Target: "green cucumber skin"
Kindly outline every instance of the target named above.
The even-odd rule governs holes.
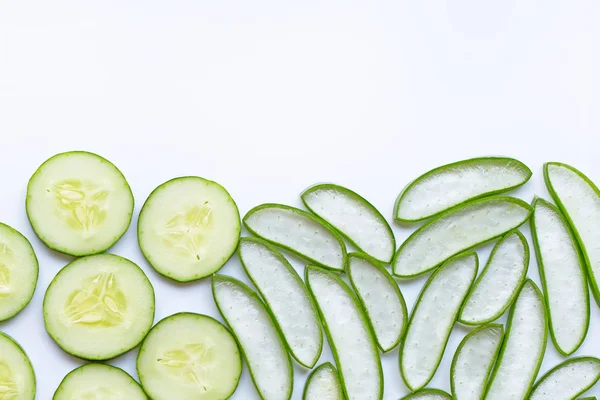
[[[284,264],[290,273],[304,289],[319,324],[320,334],[320,343],[319,350],[316,357],[310,365],[306,365],[296,358],[284,335],[282,334],[285,346],[288,351],[297,362],[305,368],[312,369],[320,357],[323,346],[323,337],[321,327],[321,323],[317,309],[313,299],[308,292],[304,283],[298,273],[284,256],[279,251],[277,248],[262,238],[249,237],[245,237],[240,239],[240,244],[244,241],[256,243],[266,247],[268,249]],[[262,298],[270,312],[270,305],[260,288],[256,283],[254,279],[247,269],[240,251],[241,247],[242,246],[238,245],[238,254],[241,264],[250,280]],[[271,313],[273,320],[281,332],[278,321],[275,317],[273,313]]]
[[[103,366],[106,368],[112,368],[117,369],[128,375],[130,377],[131,381],[135,382],[139,388],[143,391],[143,389],[139,383],[125,371],[122,369],[116,366],[98,363],[89,363],[80,366],[74,369],[67,374],[62,380],[52,398],[55,399],[59,393],[60,390],[63,384],[70,376],[83,368],[84,368],[90,365],[96,365]]]
[[[375,337],[370,324],[364,314],[361,305],[359,301],[350,288],[338,275],[331,271],[321,267],[308,265],[305,269],[305,280],[310,293],[314,299],[314,295],[308,279],[308,272],[310,268],[321,270],[321,272],[325,273],[338,282],[343,289],[348,293],[359,313],[360,317],[367,328],[367,332],[369,332],[371,345],[372,345],[374,354],[378,362],[378,371],[380,378],[380,387],[378,400],[382,400],[384,391],[384,378],[383,371]],[[317,307],[321,321],[329,341],[332,354],[338,367],[341,367],[337,350],[333,344],[329,328],[319,307]],[[341,368],[338,368],[338,373],[343,393],[345,398],[349,398],[346,392],[345,382]],[[318,303],[315,298],[315,303]]]
[[[8,321],[16,316],[27,307],[30,303],[36,290],[39,277],[39,261],[33,248],[29,240],[25,236],[15,229],[8,225],[1,223],[0,222],[0,226],[6,228],[15,234],[21,237],[28,245],[29,249],[35,260],[36,270],[35,277],[33,283],[34,289],[32,292],[31,296],[27,302],[23,305],[21,309],[18,310],[11,315],[7,316],[6,318],[0,319],[0,322]]]
[[[312,379],[316,373],[322,369],[329,368],[333,370],[338,379],[338,383],[339,385],[340,375],[338,371],[335,367],[331,362],[325,362],[316,368],[308,375],[303,392],[302,396],[302,400],[306,400],[306,396],[307,394],[308,388]],[[343,395],[343,388],[341,388],[341,391]]]
[[[532,388],[529,394],[531,394],[539,385],[541,383],[551,374],[555,371],[561,368],[569,365],[574,362],[587,360],[594,361],[600,361],[596,357],[586,356],[581,357],[575,357],[567,360],[557,365],[544,374],[535,384]],[[574,398],[580,395],[594,386],[596,382],[595,382],[584,388],[578,393],[574,396]],[[595,397],[588,397],[592,399],[595,399]],[[584,398],[579,400],[585,400]]]
[[[462,160],[440,166],[430,170],[421,175],[407,185],[401,192],[395,201],[393,214],[396,221],[404,223],[410,223],[422,221],[432,218],[435,218],[442,214],[453,210],[462,206],[471,201],[503,193],[513,190],[523,185],[528,182],[532,175],[532,171],[522,162],[509,157],[477,157],[479,158],[474,158]],[[426,217],[415,219],[403,219],[397,217],[399,205],[406,191],[411,188],[421,179],[455,166],[465,163],[481,161],[491,161],[493,160],[504,160],[517,163],[526,171],[528,172],[528,177],[521,183],[499,190],[487,192],[477,196],[468,199],[451,207]]]
[[[594,275],[588,255],[581,237],[578,232],[577,228],[573,222],[564,205],[555,191],[551,183],[548,171],[549,165],[554,165],[566,168],[577,174],[581,178],[589,185],[596,194],[600,197],[600,191],[593,181],[580,171],[570,165],[558,162],[548,162],[544,164],[543,172],[545,184],[548,191],[563,215],[568,222],[568,224],[576,240],[582,255],[585,261],[586,268],[588,272],[589,283],[596,303],[600,306],[600,287]]]
[[[392,248],[396,248],[396,242],[395,237],[390,225],[382,214],[367,200],[354,191],[339,185],[333,184],[316,184],[305,189],[300,196],[305,207],[323,221],[327,222],[322,218],[309,206],[305,200],[305,195],[318,189],[327,188],[332,188],[338,191],[343,192],[358,201],[362,203],[372,210],[377,215],[378,215],[385,224],[387,230],[392,240]],[[367,254],[354,241],[343,232],[330,224],[329,224],[333,229],[361,252]],[[390,263],[393,258],[393,253],[389,260],[383,260],[375,259],[378,261],[385,264]]]
[[[527,264],[520,278],[519,283],[510,297],[509,300],[496,315],[485,320],[473,323],[471,322],[458,319],[459,323],[469,326],[476,326],[488,324],[493,321],[494,321],[504,314],[508,308],[512,305],[519,293],[520,289],[526,278],[530,262],[530,248],[526,238],[517,228],[508,232],[503,236],[500,239],[494,246],[489,256],[485,266],[480,275],[478,276],[467,295],[467,299],[469,298],[471,293],[473,293],[488,270],[490,263],[498,249],[505,239],[514,233],[516,234],[524,246]],[[461,316],[466,300],[459,312],[459,316]]]
[[[346,246],[341,236],[330,224],[308,212],[294,207],[276,203],[264,203],[249,210],[243,218],[243,223],[247,230],[253,235],[261,238],[278,247],[286,250],[294,254],[303,259],[307,260],[313,264],[329,270],[339,272],[344,270],[347,263],[347,253]],[[298,252],[292,248],[264,238],[256,232],[247,224],[246,220],[250,215],[259,210],[272,207],[291,210],[310,219],[326,228],[339,243],[343,253],[342,269],[333,268]]]
[[[403,296],[397,283],[385,268],[375,259],[364,253],[354,252],[348,254],[348,260],[352,257],[360,258],[369,262],[383,274],[394,289],[398,296],[405,316],[403,325],[399,336],[392,346],[386,349],[382,347],[377,339],[374,328],[371,322],[371,318],[362,298],[354,282],[350,268],[347,268],[349,280],[356,296],[358,299],[363,312],[366,317],[377,343],[380,350],[384,353],[388,352],[397,347],[405,335],[408,321],[408,312],[404,297]]]
[[[76,257],[89,256],[104,253],[114,246],[123,236],[127,231],[132,221],[135,204],[135,199],[130,186],[122,172],[110,161],[99,155],[91,152],[78,150],[76,151],[70,151],[56,154],[45,161],[33,174],[28,183],[26,200],[25,205],[27,217],[37,237],[49,248],[60,253]],[[94,156],[99,158],[113,167],[118,171],[123,178],[127,188],[131,195],[132,200],[131,209],[126,227],[121,234],[114,238],[114,240],[111,244],[104,248],[98,249],[90,253],[82,253],[72,252],[67,249],[55,246],[48,242],[47,238],[42,236],[37,228],[37,224],[32,220],[28,211],[30,202],[29,188],[32,181],[46,164],[52,160],[60,156],[70,155],[73,154],[82,154]]]
[[[2,338],[6,339],[14,344],[21,350],[28,362],[29,367],[32,373],[33,379],[33,383],[34,387],[33,388],[34,398],[36,397],[37,387],[37,380],[33,366],[29,357],[23,348],[17,341],[7,334],[0,332],[0,338]]]
[[[555,347],[560,354],[566,357],[572,354],[581,346],[587,335],[589,329],[590,317],[590,309],[589,292],[587,288],[588,274],[582,254],[574,235],[573,231],[563,212],[551,203],[540,198],[535,198],[533,202],[534,209],[537,202],[541,203],[554,210],[562,221],[569,232],[575,244],[576,244],[580,267],[582,270],[585,288],[584,292],[586,296],[587,321],[584,333],[577,346],[569,353],[566,352],[559,346],[552,328],[553,324],[550,309],[550,300],[548,295],[544,295],[546,309],[546,313],[548,317],[549,330],[551,339]],[[532,216],[530,220],[531,232],[539,270],[539,274],[544,294],[547,294],[547,283],[545,277],[543,261],[538,243],[534,212]]]
[[[449,400],[452,398],[451,395],[444,391],[437,389],[422,389],[412,393],[411,393],[401,398],[400,400],[409,400],[413,398],[413,396],[414,396],[427,393],[428,394],[434,394],[442,396],[446,396]]]
[[[392,261],[392,266],[396,264],[396,259],[408,241],[428,227],[438,219],[443,217],[456,211],[460,208],[471,205],[492,200],[502,200],[516,204],[524,208],[529,210],[529,217],[520,224],[509,231],[517,230],[518,228],[527,222],[531,215],[532,210],[530,205],[518,198],[507,196],[496,196],[494,197],[486,197],[474,200],[448,210],[437,216],[435,219],[431,219],[411,234],[402,244],[396,252]],[[440,263],[428,269],[412,275],[398,275],[393,270],[393,276],[408,279],[417,277],[436,269],[451,258],[457,255],[468,251],[481,245],[492,241],[507,234],[507,232],[503,232],[503,233],[474,244],[470,247],[461,250]]]
[[[264,309],[271,320],[284,349],[288,350],[283,335],[270,310],[263,302],[259,296],[248,286],[244,283],[232,277],[218,274],[214,274],[211,283],[213,296],[213,300],[218,310],[225,322],[229,325],[229,322],[223,313],[220,306],[216,300],[214,293],[214,287],[215,279],[220,279],[231,282],[239,286],[258,302]],[[286,351],[286,357],[290,372],[289,379],[291,383],[290,388],[290,392],[285,399],[290,400],[293,393],[294,370],[291,359],[290,353]],[[236,342],[241,354],[243,354],[243,358],[247,360],[246,351],[239,341],[233,329],[229,328]],[[258,395],[263,400],[268,400],[263,397],[259,390],[252,370],[248,367],[249,373]]]

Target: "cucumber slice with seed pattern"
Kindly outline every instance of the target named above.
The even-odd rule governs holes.
[[[37,236],[50,248],[63,253],[75,256],[83,256],[101,253],[112,247],[126,231],[130,224],[134,206],[134,198],[128,183],[120,171],[109,161],[93,153],[75,151],[55,155],[43,163],[30,179],[27,190],[26,207],[28,218]]]
[[[410,394],[400,399],[401,400],[451,400],[451,396],[447,393],[441,390],[435,389],[423,389],[421,390]]]
[[[34,400],[36,392],[36,380],[33,368],[27,355],[17,342],[7,335],[0,332],[0,399],[15,400]]]
[[[553,368],[542,377],[536,384],[533,389],[529,400],[572,400],[592,387],[600,378],[600,360],[593,357],[580,357],[567,360]]]
[[[309,376],[306,381],[305,387],[302,400],[344,400],[343,391],[341,387],[337,370],[331,363],[326,362],[315,369]]]

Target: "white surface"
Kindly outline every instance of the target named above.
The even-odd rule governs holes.
[[[514,193],[529,202],[535,193],[549,199],[541,175],[542,162],[552,160],[571,163],[599,183],[600,105],[600,2],[589,0],[566,2],[534,0],[485,2],[472,0],[415,2],[409,1],[348,2],[343,0],[292,2],[258,0],[251,2],[68,0],[60,2],[33,0],[0,2],[0,123],[2,187],[0,218],[30,238],[40,260],[40,281],[32,303],[14,320],[0,324],[0,329],[17,338],[32,358],[38,377],[38,400],[48,400],[64,375],[82,362],[64,354],[44,332],[41,313],[42,296],[51,279],[70,258],[48,251],[33,233],[24,214],[25,184],[38,165],[57,152],[73,149],[93,150],[114,162],[128,179],[136,199],[134,223],[112,251],[138,262],[154,283],[158,300],[156,321],[177,311],[195,311],[217,316],[208,280],[186,285],[175,284],[157,275],[143,259],[136,243],[135,224],[142,203],[155,186],[177,175],[196,174],[223,183],[237,202],[242,215],[256,204],[271,201],[300,206],[299,192],[315,182],[331,181],[348,186],[370,200],[390,220],[395,198],[406,183],[435,166],[469,157],[504,154],[520,159],[535,172],[531,182]],[[397,399],[407,392],[398,373],[397,350],[383,356],[386,399]],[[449,367],[454,351],[468,329],[455,327],[443,360],[430,386],[449,389]],[[577,355],[600,355],[600,310],[593,304],[590,333]],[[426,277],[401,284],[410,310]],[[234,400],[258,399],[246,371]],[[550,340],[540,375],[561,360]],[[134,374],[135,350],[112,362]],[[295,399],[300,396],[308,372],[296,368]],[[236,256],[221,272],[244,277]],[[415,228],[392,224],[399,244]],[[539,284],[534,256],[528,274]],[[486,245],[480,253],[483,263],[491,247]],[[600,396],[600,385],[588,392]],[[332,358],[327,349],[320,361]]]

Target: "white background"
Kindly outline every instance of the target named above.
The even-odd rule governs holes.
[[[98,153],[113,161],[127,177],[136,197],[136,217],[125,237],[110,251],[132,259],[144,269],[155,286],[157,296],[156,321],[180,310],[218,315],[206,280],[184,286],[159,277],[143,259],[136,242],[137,213],[150,191],[162,182],[179,175],[199,175],[222,183],[236,199],[242,214],[261,202],[280,202],[299,206],[299,193],[314,182],[329,181],[348,186],[370,199],[390,220],[395,197],[409,180],[437,165],[473,156],[500,154],[521,158],[535,173],[530,183],[515,194],[530,202],[534,193],[549,198],[541,177],[541,163],[552,160],[571,163],[600,183],[600,104],[600,2],[594,1],[507,0],[503,1],[303,1],[86,1],[0,1],[0,220],[22,231],[32,242],[40,261],[40,280],[31,305],[13,320],[0,324],[0,329],[17,338],[32,359],[38,379],[38,399],[49,399],[65,374],[83,362],[63,353],[43,330],[41,308],[44,292],[55,273],[71,259],[48,250],[34,235],[25,217],[24,202],[27,181],[40,163],[57,152],[80,149]],[[397,368],[397,350],[382,356],[385,370],[385,399],[396,399],[406,393]],[[449,389],[449,362],[466,329],[457,325],[431,387]],[[600,355],[600,311],[594,303],[590,333],[577,355]],[[234,399],[257,399],[246,370]],[[425,278],[400,284],[410,308]],[[134,375],[135,350],[111,362]],[[561,360],[550,341],[541,374]],[[300,398],[307,371],[296,368],[294,399]],[[245,279],[236,256],[221,272]],[[399,243],[415,228],[392,224]],[[539,283],[536,264],[533,259],[528,275]],[[486,261],[489,246],[481,248],[482,262]],[[321,361],[332,358],[326,349]],[[590,392],[600,395],[600,386]]]

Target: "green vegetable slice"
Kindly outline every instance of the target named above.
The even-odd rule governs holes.
[[[441,390],[435,389],[423,389],[421,390],[410,394],[400,399],[401,400],[451,400],[451,396],[447,393]]]
[[[529,398],[531,400],[572,400],[592,387],[600,378],[600,360],[594,357],[580,357],[567,360],[548,371],[535,385]]]
[[[36,392],[36,379],[32,365],[28,357],[25,352],[16,341],[7,335],[0,332],[0,399],[15,400],[34,400]]]
[[[325,362],[318,367],[307,377],[302,399],[305,400],[344,400],[342,387],[341,387],[337,370],[330,362]]]
[[[399,248],[393,260],[393,271],[396,276],[407,278],[414,277],[434,269],[452,256],[483,243],[504,235],[505,233],[518,227],[528,220],[532,208],[520,199],[509,197],[495,197],[476,200],[449,211],[422,226],[411,235]]]
[[[119,368],[105,364],[91,363],[79,367],[67,374],[61,383],[53,396],[53,400],[94,399],[110,399],[147,400],[147,396],[137,382],[126,372]]]
[[[449,260],[431,275],[425,284],[416,302],[408,324],[407,332],[400,349],[400,370],[405,383],[411,391],[416,391],[426,386],[434,376],[442,357],[460,308],[476,275],[478,266],[478,259],[476,253],[464,253]]]

